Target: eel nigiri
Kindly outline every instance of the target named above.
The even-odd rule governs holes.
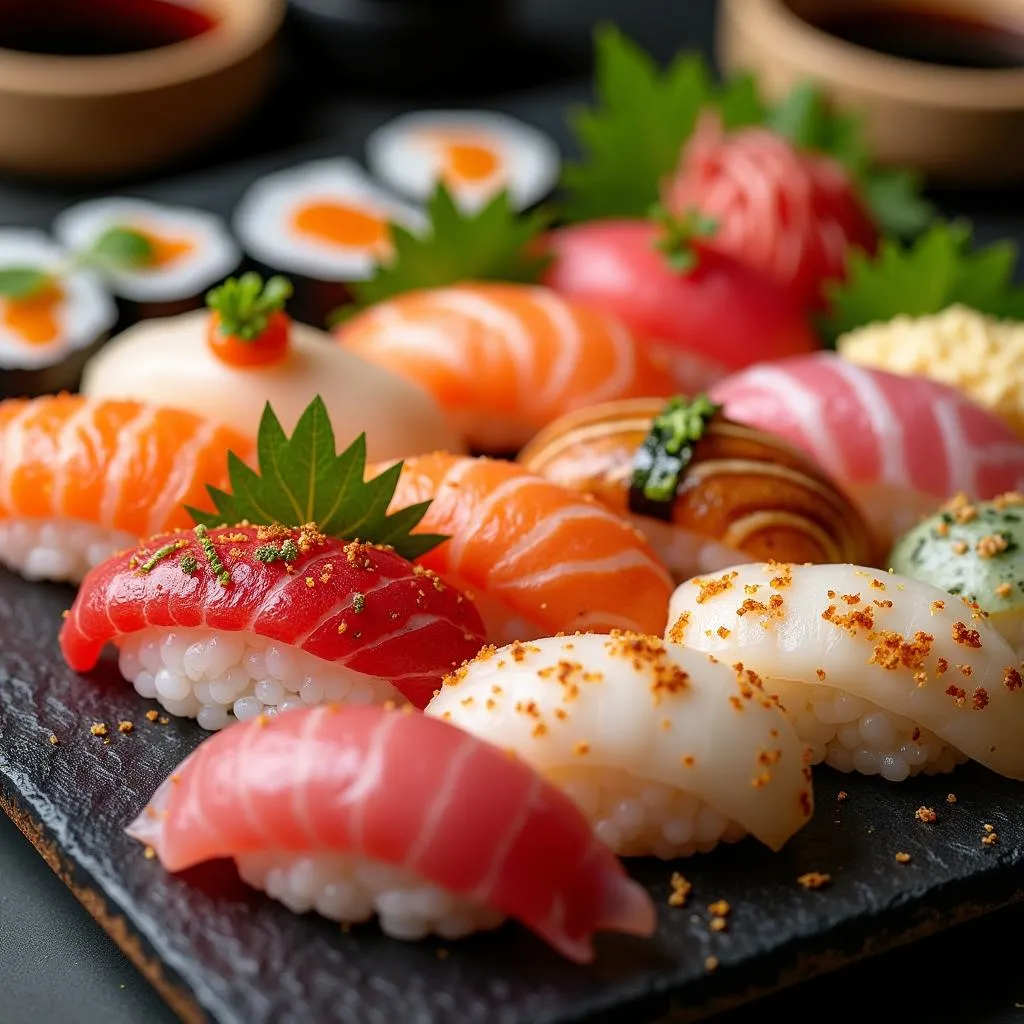
[[[744,670],[649,636],[614,631],[610,636],[586,635],[546,638],[497,650],[489,648],[448,678],[425,711],[500,747],[513,750],[573,798],[594,825],[596,834],[619,855],[653,855],[668,858],[709,851],[720,842],[735,842],[750,833],[776,851],[809,820],[813,803],[810,770],[804,763],[805,748],[781,709]]]
[[[738,565],[716,577],[696,578],[681,585],[672,598],[668,639],[740,665],[763,679],[764,689],[781,700],[802,738],[812,745],[812,764],[824,761],[840,770],[879,775],[897,782],[917,773],[948,772],[968,757],[1007,777],[1024,780],[1024,694],[1019,659],[977,606],[918,580],[855,565],[798,566],[772,563]]]
[[[193,413],[131,401],[98,400],[65,394],[0,402],[0,562],[29,578],[79,583],[89,569],[143,537],[191,524],[183,503],[205,511],[213,508],[204,485],[221,487],[228,481],[228,449],[245,462],[255,452],[252,440]]]
[[[233,721],[324,702],[369,703],[404,698],[422,708],[447,672],[480,649],[485,640],[483,625],[471,601],[429,572],[383,547],[325,537],[311,525],[300,528],[237,526],[209,529],[203,527],[159,535],[93,569],[85,579],[60,633],[60,647],[69,666],[79,672],[92,670],[108,642],[120,647],[120,670],[142,696],[157,699],[171,714],[197,718],[201,726],[215,731]]]
[[[537,431],[570,410],[617,398],[670,394],[670,378],[620,322],[609,315],[570,302],[546,288],[515,284],[469,284],[407,293],[367,309],[336,328],[337,340],[348,350],[427,389],[448,414],[453,427],[466,439],[471,449],[482,454],[506,454],[516,451]]]
[[[857,502],[884,549],[942,501],[961,491],[978,500],[1017,489],[1024,481],[1024,442],[1002,421],[949,386],[923,378],[906,377],[855,365],[831,353],[820,353],[753,367],[717,383],[708,393],[729,418],[776,434],[814,457]]]
[[[566,415],[536,436],[519,454],[518,461],[530,470],[573,490],[593,494],[601,503],[637,524],[678,581],[736,563],[741,558],[802,562],[873,561],[880,556],[859,513],[825,473],[803,453],[768,432],[729,421],[703,395],[691,400],[632,399],[603,404]]]
[[[437,453],[405,461],[391,507],[400,508],[428,500],[432,502],[415,532],[439,533],[451,538],[418,560],[472,596],[485,620],[491,641],[502,643],[579,630],[600,632],[621,628],[660,634],[665,623],[673,582],[658,557],[635,528],[587,496],[575,493],[509,462]]]
[[[592,933],[603,930],[649,936],[655,928],[655,909],[650,898],[594,835],[586,819],[567,798],[518,759],[443,722],[395,709],[322,707],[240,725],[208,739],[175,770],[127,832],[153,849],[165,869],[176,873],[210,859],[234,857],[242,878],[299,914],[314,910],[333,920],[359,923],[377,915],[383,932],[398,939],[417,940],[431,933],[450,939],[497,926],[506,915],[520,921],[565,956],[582,964],[593,959]]]

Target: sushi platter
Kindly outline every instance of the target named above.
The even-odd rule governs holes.
[[[488,111],[401,112],[367,129],[356,155],[309,151],[224,191],[85,199],[0,235],[0,806],[186,1024],[275,1024],[287,1021],[693,1021],[1024,899],[1024,292],[1012,245],[983,243],[970,222],[943,219],[908,172],[875,167],[853,121],[831,111],[809,86],[771,103],[747,76],[718,82],[694,54],[662,69],[616,28],[596,32],[596,100],[576,123],[577,163],[531,120]]]

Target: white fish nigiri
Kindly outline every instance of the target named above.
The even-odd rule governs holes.
[[[1024,689],[1016,654],[976,606],[920,581],[852,564],[796,565],[741,564],[714,576],[695,578],[680,585],[671,598],[668,639],[743,667],[761,676],[766,691],[779,697],[802,739],[813,746],[812,763],[825,762],[842,771],[856,771],[900,782],[912,774],[946,772],[969,757],[1007,777],[1024,780]]]
[[[749,833],[776,851],[812,816],[813,796],[805,749],[779,706],[746,676],[709,656],[639,634],[617,631],[607,635],[581,634],[487,649],[449,678],[424,711],[515,753],[572,797],[594,824],[597,835],[619,855],[652,855],[668,858],[709,851],[720,842],[735,842]]]

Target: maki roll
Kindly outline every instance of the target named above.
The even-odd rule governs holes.
[[[307,163],[268,175],[252,185],[242,198],[232,218],[235,232],[247,254],[267,273],[279,272],[287,275],[297,284],[293,313],[299,321],[324,329],[332,312],[347,303],[351,297],[348,285],[370,279],[381,262],[386,262],[392,254],[390,223],[397,223],[415,232],[426,227],[426,219],[420,211],[387,195],[353,160],[342,158]]]
[[[163,868],[176,873],[212,859],[234,858],[242,879],[299,914],[314,911],[337,922],[364,922],[376,916],[385,935],[412,942],[433,933],[449,940],[496,927],[507,916],[518,920],[566,957],[581,964],[593,960],[592,933],[605,930],[650,936],[657,919],[650,896],[597,840],[584,817],[567,798],[518,759],[443,722],[399,710],[325,707],[243,724],[208,739],[172,773],[127,832],[152,849]]]
[[[255,454],[251,440],[193,413],[130,401],[99,400],[63,394],[0,401],[0,563],[31,579],[79,583],[90,569],[148,535],[192,525],[183,502],[208,511],[214,507],[204,488],[228,483],[228,450],[246,462]]]
[[[801,562],[874,561],[876,554],[870,533],[859,513],[822,469],[799,451],[765,431],[735,423],[721,415],[721,409],[702,395],[692,399],[677,397],[667,402],[651,397],[601,404],[566,415],[535,437],[518,456],[520,464],[554,482],[597,499],[613,511],[631,519],[645,535],[678,581],[736,563],[740,554],[755,559]]]
[[[428,111],[405,114],[379,127],[367,140],[367,163],[372,173],[391,188],[417,202],[425,202],[442,183],[462,210],[475,213],[501,192],[506,190],[515,209],[526,209],[546,198],[556,185],[561,168],[561,153],[553,140],[538,129],[508,115],[490,111]]]
[[[0,230],[0,397],[31,396],[77,388],[86,359],[102,344],[117,320],[117,307],[94,274],[75,267],[67,252],[40,231],[13,228]]]
[[[446,680],[425,711],[518,756],[569,795],[591,821],[598,837],[618,855],[670,858],[704,852],[751,834],[777,852],[810,818],[813,804],[810,770],[804,764],[804,747],[782,710],[745,672],[706,655],[639,634],[615,632],[606,637],[591,634],[546,638],[497,650],[489,648]]]
[[[811,745],[811,762],[900,782],[913,775],[943,773],[970,758],[1009,778],[1024,780],[1024,686],[1018,657],[977,606],[921,581],[856,565],[792,565],[769,563],[738,565],[720,575],[696,578],[681,585],[672,597],[667,639],[740,666],[782,702],[802,739]]]
[[[143,697],[157,698],[171,714],[197,718],[203,728],[218,730],[231,722],[325,702],[375,703],[403,699],[423,708],[446,672],[477,652],[486,640],[484,625],[472,602],[429,570],[410,561],[445,540],[440,535],[408,534],[426,512],[425,503],[386,513],[402,465],[365,481],[365,437],[360,436],[341,454],[336,453],[332,426],[321,400],[307,408],[290,438],[268,405],[257,442],[258,471],[233,454],[229,458],[230,491],[208,487],[216,512],[187,509],[196,527],[156,535],[100,564],[87,575],[60,632],[60,647],[69,666],[80,673],[94,668],[108,643],[119,647],[121,671]]]
[[[174,315],[202,307],[206,291],[239,268],[241,253],[222,219],[205,211],[128,198],[110,197],[83,202],[66,209],[54,221],[53,230],[59,241],[81,261],[97,270],[121,305],[120,329],[140,320]]]
[[[250,438],[255,436],[267,401],[289,429],[316,395],[321,397],[338,432],[350,437],[366,434],[370,459],[383,461],[439,449],[461,451],[461,443],[431,395],[413,383],[336,346],[326,334],[292,320],[285,309],[292,292],[289,280],[278,277],[264,282],[257,274],[245,274],[239,279],[230,279],[207,296],[208,309],[138,324],[114,339],[88,364],[82,384],[83,392],[93,398],[130,399],[181,408],[217,421]]]
[[[898,540],[887,561],[895,572],[918,579],[977,604],[986,614],[988,620],[1020,654],[1024,650],[1024,495],[1012,492],[989,501],[971,502],[959,495]]]

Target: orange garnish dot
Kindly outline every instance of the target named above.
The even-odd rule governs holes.
[[[182,238],[173,238],[162,236],[151,231],[138,229],[140,234],[144,236],[152,248],[152,258],[147,266],[154,268],[161,268],[169,265],[192,253],[195,249],[194,243],[190,240]]]
[[[18,335],[28,344],[45,345],[56,340],[60,332],[58,310],[65,297],[63,290],[56,283],[50,282],[33,294],[24,298],[5,300],[3,311],[3,325],[12,332]]]
[[[388,246],[389,232],[387,221],[365,210],[331,201],[321,201],[303,206],[296,211],[293,220],[294,227],[300,233],[334,245],[356,248],[367,248],[378,249]]]
[[[480,182],[489,179],[499,170],[501,163],[499,156],[494,150],[482,144],[469,142],[448,142],[445,147],[445,171],[447,176],[457,181]]]

